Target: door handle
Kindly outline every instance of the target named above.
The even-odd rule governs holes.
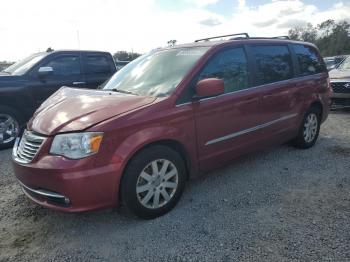
[[[85,84],[85,82],[73,82],[73,85],[78,85]]]

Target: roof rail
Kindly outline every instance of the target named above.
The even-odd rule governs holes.
[[[248,34],[246,33],[240,33],[236,34],[232,34],[219,36],[212,37],[201,39],[195,40],[195,42],[206,41],[210,41],[208,40],[215,39],[224,37],[235,36],[244,36],[244,38],[248,38],[246,39],[250,38]]]
[[[285,39],[290,40],[290,37],[288,36],[277,36],[272,38],[281,39]]]
[[[281,39],[290,40],[289,36],[278,36],[274,37],[250,37],[250,39]]]

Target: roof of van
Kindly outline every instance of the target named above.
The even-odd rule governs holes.
[[[228,40],[210,41],[202,41],[190,43],[182,44],[161,48],[158,49],[162,49],[182,48],[201,47],[213,47],[222,45],[239,44],[268,44],[266,43],[273,44],[300,44],[314,46],[314,44],[306,42],[291,40],[287,39],[271,38],[241,38],[237,39]]]
[[[89,53],[110,53],[106,51],[89,50],[81,50],[67,49],[63,49],[61,50],[56,50],[46,52],[48,53],[52,53],[67,52],[82,52],[86,53],[84,52]]]

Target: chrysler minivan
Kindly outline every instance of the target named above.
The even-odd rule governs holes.
[[[157,49],[143,55],[120,70],[97,91],[63,87],[41,105],[29,122],[25,131],[13,148],[13,159],[15,174],[25,194],[32,200],[46,207],[61,211],[74,212],[110,207],[123,203],[136,215],[143,218],[154,218],[169,212],[179,200],[189,179],[228,163],[234,159],[265,147],[290,141],[296,147],[304,149],[312,147],[316,142],[321,124],[328,116],[330,101],[329,96],[331,91],[326,67],[316,47],[312,44],[276,38],[251,38],[245,34],[240,37],[234,36],[229,40],[202,39],[190,44]]]

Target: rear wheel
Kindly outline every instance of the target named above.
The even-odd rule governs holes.
[[[0,106],[0,149],[4,149],[12,147],[17,137],[20,133],[21,129],[21,126],[24,122],[22,118],[17,111],[11,108],[3,106]]]
[[[163,215],[171,210],[178,202],[183,192],[186,179],[186,171],[184,163],[181,157],[178,153],[165,146],[158,145],[144,149],[134,157],[128,165],[124,174],[121,185],[121,190],[122,200],[126,205],[136,216],[147,219],[155,218]]]
[[[311,107],[306,113],[304,116],[303,121],[299,129],[299,131],[298,135],[292,142],[294,146],[298,148],[305,149],[312,147],[315,144],[319,134],[321,121],[321,112],[319,108],[315,107]]]

